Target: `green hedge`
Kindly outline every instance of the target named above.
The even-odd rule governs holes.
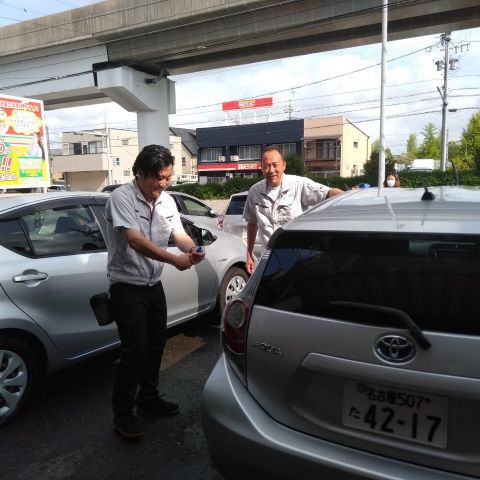
[[[222,183],[210,183],[202,185],[195,183],[190,183],[180,184],[169,189],[184,192],[205,200],[229,198],[232,194],[244,191],[248,191],[253,184],[259,181],[259,178],[250,179],[237,177]],[[424,181],[427,186],[456,185],[456,175],[452,169],[443,172],[438,170],[431,172],[399,172],[401,186],[406,188],[419,187],[423,186]],[[324,177],[314,176],[310,174],[308,177],[327,186],[339,188],[345,190],[360,183],[369,183],[372,187],[377,186],[377,179],[366,175],[346,178],[338,177]],[[480,186],[480,171],[476,170],[463,170],[458,172],[459,185],[476,186]]]

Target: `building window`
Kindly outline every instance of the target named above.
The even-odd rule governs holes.
[[[353,147],[356,148],[358,148],[359,142],[358,141],[354,141],[353,143]]]
[[[340,176],[340,170],[334,166],[332,164],[332,167],[312,167],[310,171],[311,174],[316,176],[325,177],[329,177]]]
[[[111,160],[113,160],[113,165],[116,166],[120,166],[120,161],[119,157],[115,157]]]
[[[123,176],[125,177],[129,177],[130,175],[130,171],[128,170],[124,170],[123,172]]]
[[[316,154],[317,152],[316,158],[319,160],[334,160],[337,158],[336,153],[336,141],[317,141],[316,146]]]
[[[286,143],[282,144],[275,144],[269,145],[277,148],[282,154],[285,157],[289,155],[295,155],[297,152],[295,143]]]
[[[72,145],[73,149],[73,155],[81,155],[82,153],[82,147],[81,143],[73,143]],[[72,151],[68,152],[71,154],[72,152]],[[72,148],[70,149],[72,150]]]
[[[247,145],[245,146],[239,146],[238,149],[238,155],[240,160],[247,160],[260,159],[261,157],[261,145]]]
[[[129,138],[122,138],[121,140],[121,144],[124,145],[129,145]]]
[[[218,157],[222,156],[222,149],[220,148],[202,148],[201,151],[201,156],[200,161],[203,162],[211,162],[215,161],[216,162],[218,161]]]
[[[88,142],[88,150],[90,154],[102,153],[102,142],[100,141],[94,141],[92,142]]]
[[[186,165],[186,158],[184,157],[182,157],[182,166],[185,167]]]

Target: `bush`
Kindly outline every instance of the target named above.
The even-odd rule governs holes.
[[[241,192],[248,191],[250,187],[262,178],[257,177],[252,179],[237,177],[222,183],[210,183],[201,185],[196,183],[181,184],[171,188],[171,190],[184,192],[203,200],[220,199],[224,199],[229,198],[232,194]],[[406,171],[399,172],[401,186],[407,188],[422,187],[424,182],[427,186],[456,185],[456,176],[454,170],[450,169],[444,172],[437,170],[432,172]],[[371,175],[365,175],[354,177],[345,178],[339,177],[322,177],[309,174],[308,177],[317,182],[328,186],[346,190],[361,183],[367,183],[376,188],[378,177]],[[480,171],[476,170],[460,170],[458,173],[459,184],[469,186],[480,186]]]

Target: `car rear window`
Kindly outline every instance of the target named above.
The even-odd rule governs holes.
[[[345,321],[394,327],[400,326],[397,319],[387,317],[383,314],[356,309],[355,305],[383,306],[400,310],[410,316],[420,328],[426,330],[480,335],[480,236],[352,233],[322,232],[284,232],[278,236],[262,278],[256,298],[256,303],[281,310]]]
[[[226,211],[226,215],[243,215],[246,200],[247,196],[245,195],[243,196],[236,196],[232,198],[231,198],[230,202]]]

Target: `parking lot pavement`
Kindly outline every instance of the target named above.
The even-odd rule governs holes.
[[[217,211],[218,214],[223,213],[224,210],[227,205],[228,201],[228,199],[216,199],[212,200],[205,200],[205,204],[206,203],[212,208]]]

